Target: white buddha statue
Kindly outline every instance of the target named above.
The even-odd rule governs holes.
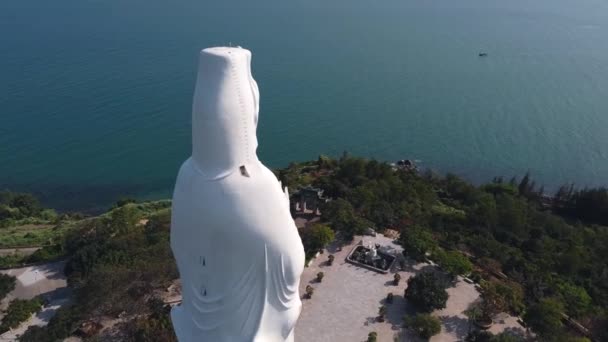
[[[199,68],[193,103],[192,130],[193,144],[192,157],[185,161],[179,172],[174,190],[171,233],[171,246],[176,259],[182,283],[183,303],[172,310],[171,317],[176,334],[180,342],[201,341],[217,342],[260,341],[293,341],[294,327],[301,310],[301,303],[298,288],[305,261],[302,243],[290,213],[287,189],[283,190],[275,175],[259,161],[256,154],[259,93],[257,85],[251,75],[251,53],[246,48],[216,47],[203,50],[200,55]]]

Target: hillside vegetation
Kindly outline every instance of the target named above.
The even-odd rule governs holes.
[[[292,190],[309,184],[322,188],[331,200],[322,209],[323,226],[316,226],[320,233],[304,236],[306,251],[318,249],[333,232],[338,239],[349,240],[371,226],[380,231],[389,228],[401,231],[401,242],[409,256],[418,259],[432,258],[453,275],[472,272],[470,276],[482,285],[485,298],[493,298],[504,310],[523,316],[526,322],[542,339],[552,341],[576,341],[576,334],[561,318],[563,312],[588,327],[599,341],[607,341],[608,309],[608,229],[606,225],[606,190],[562,188],[553,201],[545,198],[529,176],[508,181],[498,178],[489,184],[475,186],[453,175],[442,176],[405,170],[397,170],[385,163],[344,156],[338,160],[322,157],[315,161],[292,164],[287,168],[276,171],[278,178]],[[84,221],[64,234],[61,249],[70,259],[67,270],[70,284],[75,288],[75,304],[60,310],[47,327],[33,327],[23,336],[22,341],[54,341],[72,334],[82,322],[102,317],[123,318],[121,341],[171,341],[175,339],[168,316],[168,308],[158,295],[178,276],[169,245],[170,210],[163,204],[149,209],[140,204],[127,203],[102,216]]]
[[[543,317],[554,317],[543,311],[547,300],[558,303],[565,313],[591,329],[598,340],[607,340],[608,276],[608,227],[601,225],[608,221],[608,193],[605,188],[576,190],[571,186],[561,187],[553,200],[546,198],[528,174],[520,180],[513,178],[508,182],[499,177],[489,184],[475,186],[454,175],[439,176],[430,172],[420,173],[404,170],[396,170],[386,163],[345,156],[338,160],[321,157],[315,162],[292,164],[289,168],[276,172],[279,178],[292,189],[309,182],[323,189],[328,197],[333,198],[322,211],[322,219],[343,238],[350,239],[371,225],[380,231],[391,228],[401,231],[401,240],[408,254],[416,258],[424,258],[428,255],[444,266],[462,274],[470,267],[459,255],[467,255],[473,261],[475,270],[471,276],[499,296],[513,314],[523,314],[527,311],[540,312]],[[567,339],[571,331],[559,320],[540,324],[527,314],[531,327],[549,340]],[[542,329],[542,324],[552,325],[553,329]]]

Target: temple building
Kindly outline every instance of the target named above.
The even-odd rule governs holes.
[[[324,190],[310,186],[307,186],[300,189],[291,195],[291,210],[294,215],[305,214],[319,216],[321,215],[320,207],[329,200],[323,196]]]

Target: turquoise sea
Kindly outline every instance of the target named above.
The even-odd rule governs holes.
[[[601,0],[300,0],[220,1],[198,0],[3,0],[0,4],[0,188],[35,191],[49,204],[64,209],[100,209],[119,197],[160,198],[169,196],[180,163],[190,154],[190,110],[198,50],[208,46],[233,44],[243,46],[253,51],[253,70],[261,91],[259,155],[270,166],[285,166],[289,161],[315,158],[320,154],[339,155],[344,151],[381,160],[418,159],[421,166],[458,174],[478,183],[499,175],[521,175],[528,171],[549,189],[570,181],[580,186],[608,184],[608,2]]]

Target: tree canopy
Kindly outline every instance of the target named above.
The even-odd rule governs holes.
[[[461,275],[466,275],[472,271],[473,266],[468,257],[457,251],[451,251],[437,250],[434,254],[435,259],[442,268],[452,276]]]
[[[571,185],[561,187],[553,198],[549,197],[542,186],[538,186],[531,174],[505,181],[502,177],[495,177],[491,182],[476,186],[450,173],[443,177],[430,172],[418,172],[397,168],[377,161],[351,157],[347,154],[331,162],[326,157],[321,161],[294,165],[285,173],[297,175],[294,179],[301,181],[306,174],[311,184],[322,188],[331,200],[320,218],[347,238],[361,232],[366,225],[375,227],[379,231],[389,227],[401,231],[400,241],[407,255],[419,260],[441,247],[451,257],[457,251],[470,255],[482,272],[477,278],[495,279],[496,289],[507,302],[507,312],[518,313],[545,298],[553,298],[563,303],[567,314],[583,321],[594,330],[601,317],[608,316],[608,226],[608,191],[604,188],[577,189]],[[444,269],[451,269],[453,274],[467,271],[468,267],[458,258],[444,258]]]
[[[571,185],[561,187],[551,199],[529,174],[506,182],[501,176],[479,187],[451,174],[440,176],[432,172],[418,172],[381,162],[351,157],[346,153],[339,159],[321,157],[315,161],[292,163],[286,168],[275,171],[283,183],[293,189],[309,185],[322,188],[330,200],[321,209],[321,223],[326,226],[309,239],[305,228],[300,230],[308,250],[323,248],[331,232],[347,241],[371,226],[380,232],[387,228],[399,230],[406,254],[421,261],[428,252],[451,274],[467,273],[470,267],[462,257],[470,256],[475,265],[474,277],[498,309],[515,314],[526,312],[525,317],[536,334],[546,340],[552,340],[554,331],[564,331],[557,314],[567,313],[592,330],[596,340],[605,339],[608,315],[608,191],[604,188],[577,189]],[[70,258],[68,269],[71,283],[76,284],[76,305],[60,311],[47,327],[30,329],[46,332],[51,340],[72,329],[74,321],[131,307],[143,310],[143,319],[150,318],[152,309],[143,304],[143,294],[165,283],[177,275],[168,244],[169,211],[151,219],[145,227],[137,223],[141,214],[138,204],[120,202],[120,210],[87,222],[67,236],[61,248]],[[30,197],[0,194],[0,220],[17,220],[27,214],[43,216],[36,201]],[[430,281],[431,294],[424,296],[426,288],[415,284],[408,288],[412,302],[419,300],[419,306],[429,310],[445,305],[445,287]],[[147,332],[141,336],[162,335],[150,326],[133,324],[134,329]],[[106,301],[96,301],[93,297],[107,295]],[[79,304],[88,301],[87,290],[91,295],[91,305]],[[163,327],[160,319],[154,327]],[[147,282],[153,283],[151,287],[143,286]]]
[[[335,236],[333,230],[329,226],[322,224],[315,224],[310,227],[304,228],[303,231],[302,238],[305,249],[311,253],[315,253],[324,248],[332,241],[334,240]]]
[[[411,318],[407,320],[407,326],[412,330],[420,337],[424,339],[428,339],[437,334],[441,331],[441,323],[439,319],[435,317],[428,314],[420,313]]]
[[[40,215],[43,209],[36,197],[28,193],[22,193],[3,191],[0,194],[0,221],[7,219],[14,219],[16,220],[28,217],[35,217]]]
[[[552,337],[559,336],[562,332],[563,323],[561,315],[564,310],[563,304],[553,299],[542,299],[540,302],[529,307],[523,318],[527,325],[529,325],[533,330],[546,337]]]
[[[405,291],[404,297],[409,301],[414,304],[417,308],[423,312],[430,312],[437,309],[442,309],[446,307],[446,303],[449,296],[446,290],[446,283],[438,277],[435,273],[429,272],[424,272],[408,279],[408,285]]]
[[[437,247],[437,243],[431,232],[418,226],[404,228],[400,237],[400,241],[404,249],[404,253],[416,260],[424,260],[427,252],[434,251]]]

